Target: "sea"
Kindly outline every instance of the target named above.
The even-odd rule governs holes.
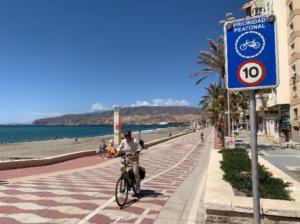
[[[74,138],[94,137],[96,136],[113,135],[113,125],[87,125],[77,126],[45,125],[41,126],[35,125],[0,125],[0,144],[4,144],[33,141],[40,141],[53,139]],[[133,132],[137,131],[148,132],[159,130],[165,128],[175,127],[179,125],[173,124],[167,124],[163,125],[122,125],[121,130],[123,132],[126,130],[130,130]]]

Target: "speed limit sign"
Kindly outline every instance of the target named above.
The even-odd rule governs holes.
[[[246,86],[255,86],[260,83],[264,79],[265,75],[265,68],[263,64],[257,60],[247,60],[245,61],[239,65],[236,72],[238,80],[243,84]]]
[[[277,62],[277,51],[276,28],[276,17],[273,15],[262,15],[260,16],[227,21],[224,25],[225,59],[225,84],[227,89],[233,91],[253,90],[258,89],[274,88],[278,86],[279,82]]]

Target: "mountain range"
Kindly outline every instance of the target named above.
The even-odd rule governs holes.
[[[120,111],[121,119],[122,123],[133,124],[158,124],[162,122],[175,123],[185,123],[193,121],[202,119],[204,117],[201,109],[199,108],[183,106],[169,106],[165,107],[161,106],[142,106],[138,107],[129,107],[121,108]],[[39,125],[92,125],[109,124],[113,124],[113,110],[109,110],[107,111],[102,111],[89,113],[79,114],[67,114],[62,116],[56,117],[46,118],[35,120],[32,124]]]

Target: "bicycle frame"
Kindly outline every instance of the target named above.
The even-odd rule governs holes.
[[[128,193],[132,188],[134,193],[139,199],[139,196],[136,191],[134,184],[134,180],[133,182],[130,177],[128,172],[128,168],[130,167],[128,164],[128,160],[127,156],[122,156],[123,161],[122,162],[124,165],[124,169],[120,177],[117,182],[116,186],[115,195],[117,204],[122,208],[127,203]],[[119,200],[118,192],[119,193],[120,191],[121,195],[123,193],[125,193],[124,200]],[[124,184],[122,188],[122,183]],[[121,183],[120,184],[120,185],[117,184]],[[122,196],[121,197],[122,199]]]

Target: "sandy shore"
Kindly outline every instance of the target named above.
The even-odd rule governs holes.
[[[0,144],[0,161],[8,160],[23,159],[34,159],[74,152],[88,150],[97,150],[99,146],[103,139],[108,140],[114,138],[111,134],[110,136],[104,136],[85,138],[79,138],[79,144],[74,143],[74,139],[62,139],[43,141],[28,142],[9,144]],[[177,134],[182,132],[186,129],[183,127],[179,127],[175,128],[170,128],[152,132],[141,132],[142,139],[146,142],[157,139],[169,136],[170,132],[173,134]],[[134,133],[133,136],[137,138],[137,133]]]

